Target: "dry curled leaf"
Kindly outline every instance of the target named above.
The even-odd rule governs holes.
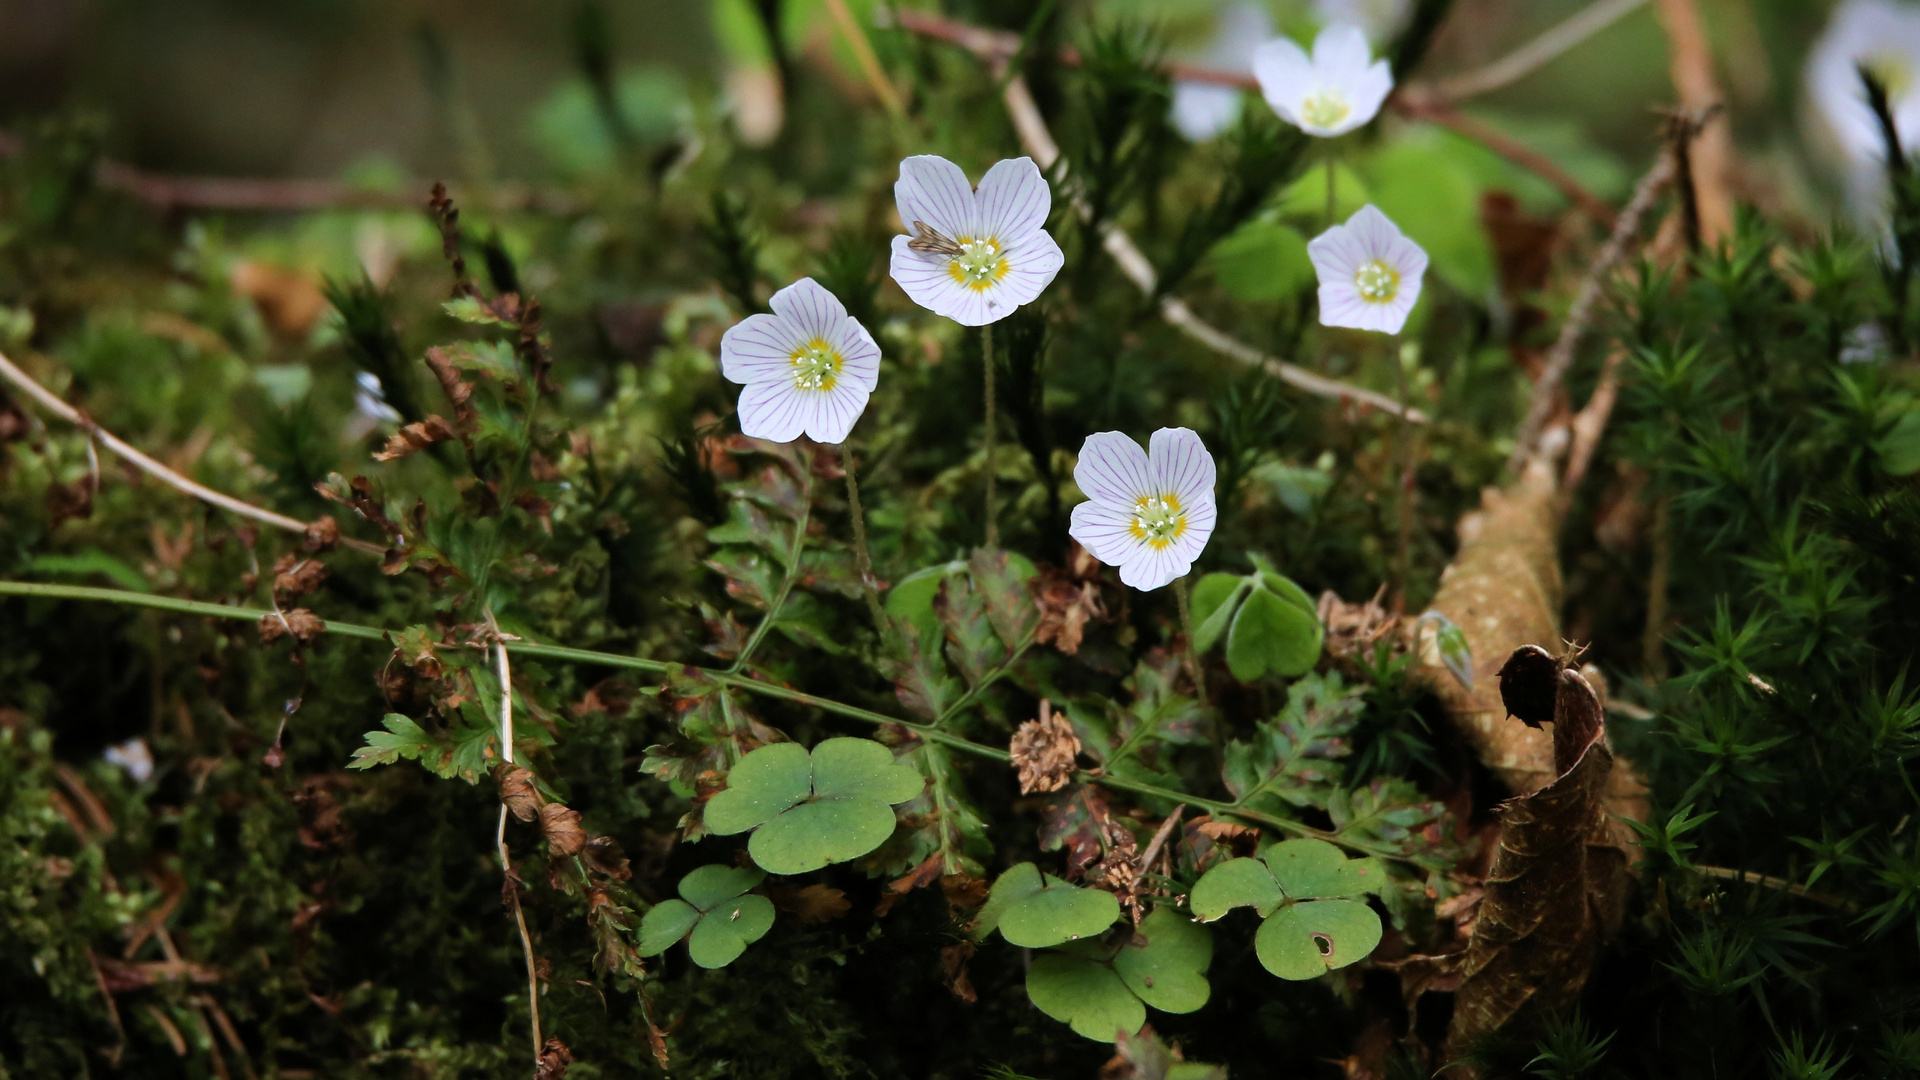
[[[498,781],[501,800],[515,817],[524,822],[532,822],[540,813],[543,801],[533,784],[533,776],[528,770],[515,766],[503,766]]]
[[[441,347],[436,346],[428,349],[425,355],[425,362],[435,376],[453,409],[457,423],[465,424],[476,418],[476,412],[470,401],[473,391],[473,386],[462,379],[458,367]]]
[[[294,608],[281,612],[271,612],[262,616],[258,624],[259,636],[262,644],[271,644],[290,633],[300,645],[309,644],[326,629],[325,622],[307,608]]]
[[[940,954],[943,982],[956,999],[969,1004],[977,1002],[979,996],[971,984],[968,963],[977,950],[975,944],[970,940],[943,947]]]
[[[569,1048],[559,1040],[550,1038],[545,1042],[538,1059],[534,1080],[562,1080],[568,1071],[573,1061],[573,1056]]]
[[[285,604],[315,591],[324,583],[329,574],[328,567],[317,559],[305,558],[290,552],[280,558],[274,565],[273,589],[276,601]]]
[[[842,890],[818,883],[803,887],[779,886],[769,889],[769,895],[778,909],[792,916],[802,925],[815,925],[827,922],[846,914],[852,906]]]
[[[307,524],[303,535],[302,548],[309,552],[322,552],[330,550],[339,542],[341,535],[340,529],[335,519],[330,516],[322,516]]]
[[[420,421],[407,424],[389,438],[383,449],[373,454],[374,459],[385,462],[401,459],[434,444],[453,440],[458,437],[453,427],[441,416],[433,414]]]
[[[1050,702],[1041,700],[1039,719],[1023,722],[1012,738],[1010,746],[1011,762],[1017,771],[1022,794],[1055,792],[1066,786],[1075,772],[1075,757],[1081,750],[1080,741],[1064,717],[1053,713]]]
[[[561,803],[549,803],[539,809],[541,826],[549,846],[550,854],[557,856],[572,856],[580,853],[586,847],[587,835],[580,822],[580,814]]]
[[[1605,743],[1603,711],[1596,693],[1578,672],[1534,645],[1514,651],[1501,671],[1501,691],[1512,713],[1528,723],[1551,722],[1556,779],[1536,791],[1513,799],[1502,808],[1499,839],[1461,972],[1462,977],[1447,1043],[1447,1057],[1457,1058],[1483,1036],[1513,1025],[1527,1025],[1576,1001],[1603,943],[1618,925],[1628,882],[1626,848],[1610,829],[1606,798],[1614,758]]]

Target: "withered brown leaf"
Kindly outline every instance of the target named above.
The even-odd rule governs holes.
[[[389,462],[403,458],[434,444],[453,440],[459,436],[449,422],[437,414],[431,414],[420,421],[407,424],[389,438],[383,449],[372,454],[375,460]]]
[[[1064,716],[1053,713],[1049,700],[1040,701],[1038,719],[1023,722],[1016,731],[1010,743],[1011,763],[1016,770],[1022,794],[1055,792],[1066,786],[1075,772],[1075,758],[1081,749],[1081,743]]]
[[[1578,672],[1531,645],[1515,652],[1502,675],[1510,706],[1531,709],[1549,700],[1557,778],[1541,789],[1510,801],[1502,808],[1499,838],[1467,952],[1447,1044],[1447,1056],[1456,1059],[1485,1034],[1515,1025],[1530,1025],[1543,1015],[1574,1003],[1602,947],[1619,922],[1629,881],[1627,849],[1610,826],[1606,800],[1613,756],[1605,742],[1604,713],[1595,691]]]
[[[852,907],[843,890],[819,883],[800,887],[786,885],[769,888],[769,895],[778,909],[792,916],[802,925],[815,925],[827,922],[846,914]]]
[[[587,835],[580,821],[580,814],[560,803],[549,803],[539,809],[542,829],[549,845],[550,854],[557,856],[572,856],[580,853],[586,845]]]

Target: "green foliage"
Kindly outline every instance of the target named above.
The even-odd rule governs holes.
[[[1026,977],[1026,991],[1036,1008],[1090,1039],[1105,1042],[1136,1033],[1146,1021],[1146,1007],[1173,1014],[1191,1013],[1205,1006],[1212,990],[1205,976],[1214,951],[1210,933],[1169,907],[1158,908],[1115,945],[1087,940],[1036,957]]]
[[[1296,677],[1310,670],[1320,654],[1325,634],[1312,601],[1298,585],[1278,573],[1264,557],[1250,553],[1256,571],[1242,578],[1217,573],[1204,576],[1194,589],[1195,649],[1206,653],[1225,635],[1227,663],[1235,678],[1250,683],[1267,676]]]
[[[740,957],[748,946],[763,937],[772,926],[776,915],[772,902],[763,896],[746,894],[766,876],[757,870],[710,865],[698,868],[679,881],[680,898],[661,901],[647,912],[639,926],[635,949],[641,957],[658,955],[685,939],[692,961],[703,968],[723,968]]]
[[[1336,846],[1317,839],[1292,839],[1271,846],[1260,859],[1236,858],[1212,867],[1195,885],[1190,900],[1196,918],[1210,922],[1221,918],[1234,907],[1251,906],[1263,919],[1254,943],[1261,964],[1278,977],[1293,980],[1309,979],[1365,958],[1380,942],[1382,929],[1379,917],[1365,903],[1342,898],[1380,891],[1387,882],[1383,866],[1373,859],[1348,859]]]
[[[1112,893],[1075,886],[1042,872],[1033,863],[1021,863],[1007,870],[995,882],[987,900],[977,916],[971,934],[981,940],[997,929],[1009,943],[1028,948],[1043,948],[1098,935],[1119,918],[1119,906]]]
[[[870,740],[842,737],[823,741],[810,752],[792,742],[765,746],[746,755],[728,772],[728,787],[708,800],[704,809],[705,828],[716,836],[753,830],[748,849],[758,865],[775,874],[795,875],[857,858],[882,845],[895,828],[890,804],[904,802],[920,792],[923,781],[917,772],[897,762],[886,747]]]

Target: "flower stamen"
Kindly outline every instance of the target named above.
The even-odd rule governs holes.
[[[1362,264],[1354,273],[1354,283],[1356,291],[1361,299],[1369,303],[1384,304],[1391,303],[1399,293],[1401,278],[1399,272],[1380,259],[1376,259]]]
[[[961,237],[955,242],[958,252],[949,264],[949,272],[955,281],[976,291],[982,291],[999,282],[1007,273],[1009,264],[996,237],[983,238]]]
[[[1352,107],[1340,90],[1330,87],[1324,87],[1305,97],[1300,106],[1300,118],[1307,125],[1323,129],[1336,127],[1350,115]]]
[[[1133,516],[1128,528],[1132,536],[1157,550],[1164,550],[1181,537],[1187,529],[1187,515],[1177,495],[1172,492],[1156,496],[1141,496],[1136,500]]]
[[[790,353],[790,363],[793,370],[794,385],[797,390],[827,392],[833,390],[845,361],[839,352],[822,339],[814,338]]]

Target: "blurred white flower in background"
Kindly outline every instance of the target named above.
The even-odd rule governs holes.
[[[1309,243],[1308,252],[1318,275],[1320,318],[1323,325],[1399,334],[1420,294],[1429,256],[1371,203],[1354,214],[1344,225],[1335,225]]]
[[[104,760],[123,769],[134,782],[143,783],[150,779],[154,770],[154,760],[148,744],[142,738],[136,737],[119,744],[108,747],[101,756]]]
[[[1820,115],[1851,163],[1879,165],[1884,157],[1883,139],[1876,118],[1866,100],[1858,69],[1865,66],[1886,84],[1898,132],[1910,151],[1920,134],[1920,6],[1888,0],[1847,0],[1838,7],[1825,32],[1809,56],[1806,70],[1807,90]]]
[[[1377,44],[1385,41],[1401,29],[1411,8],[1411,0],[1313,0],[1314,15],[1324,24],[1353,24],[1363,28],[1371,40]]]
[[[1210,69],[1241,74],[1252,74],[1254,53],[1260,44],[1273,36],[1273,21],[1264,6],[1240,0],[1223,7],[1214,39],[1204,52],[1193,57],[1197,63]],[[1188,140],[1202,141],[1216,136],[1237,121],[1244,96],[1239,88],[1213,83],[1181,81],[1174,83],[1171,115],[1175,126]]]
[[[1390,64],[1385,60],[1375,61],[1364,31],[1351,24],[1328,25],[1316,38],[1311,56],[1291,39],[1281,37],[1263,44],[1254,53],[1253,68],[1266,100],[1282,119],[1311,135],[1334,138],[1363,126],[1375,117],[1394,86]]]

